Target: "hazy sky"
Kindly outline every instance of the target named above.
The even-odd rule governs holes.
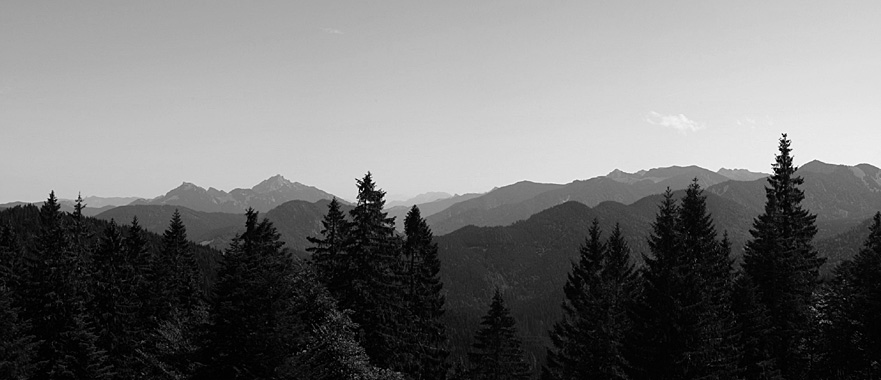
[[[842,164],[881,163],[881,1],[864,1],[380,1],[3,1],[0,11],[0,202],[44,199],[52,188],[63,199],[82,195],[155,197],[187,181],[224,190],[252,186],[275,173],[352,200],[356,180],[369,170],[387,193],[413,195],[427,191],[480,192],[522,180],[562,183],[603,175],[617,168],[630,172],[654,167],[696,164],[715,171],[721,167],[769,171],[780,132],[789,132],[798,165],[813,159]]]

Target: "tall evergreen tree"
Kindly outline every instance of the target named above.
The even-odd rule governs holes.
[[[809,334],[816,322],[812,308],[814,293],[817,287],[819,268],[823,262],[812,245],[812,240],[817,231],[815,224],[815,216],[801,206],[805,193],[798,187],[804,183],[803,178],[795,175],[796,170],[791,153],[791,142],[784,133],[779,141],[779,152],[776,156],[772,175],[768,179],[764,212],[755,219],[751,231],[752,238],[745,246],[743,269],[755,284],[758,301],[768,310],[771,328],[768,334],[760,339],[767,339],[778,368],[786,379],[804,379],[810,368],[810,357],[807,349]]]
[[[681,203],[678,221],[683,250],[681,254],[694,263],[697,279],[698,289],[701,293],[702,303],[699,312],[699,328],[702,340],[699,352],[706,364],[705,370],[709,377],[720,379],[733,378],[738,362],[734,321],[731,308],[731,296],[733,288],[733,261],[730,257],[731,251],[730,242],[726,234],[719,240],[712,217],[707,209],[706,198],[696,178],[687,189]]]
[[[836,277],[832,283],[823,309],[824,319],[830,322],[825,327],[823,336],[824,354],[819,373],[822,378],[851,379],[881,379],[881,298],[881,213],[876,213],[863,247],[853,259],[843,262],[836,270]]]
[[[520,340],[517,334],[516,323],[505,304],[500,292],[496,288],[488,313],[482,318],[481,327],[476,334],[472,350],[468,353],[469,365],[469,378],[473,380],[524,380],[530,377],[529,366],[524,359]]]
[[[279,234],[268,220],[258,221],[258,213],[248,209],[245,232],[234,239],[224,258],[212,305],[211,324],[203,341],[200,357],[204,366],[196,378],[213,379],[241,379],[308,378],[312,379],[375,378],[383,374],[395,378],[394,373],[381,371],[368,365],[362,348],[357,345],[351,323],[345,315],[336,311],[333,301],[306,265],[298,262],[282,247]]]
[[[106,364],[106,355],[96,347],[96,336],[87,323],[82,290],[86,285],[80,275],[82,266],[81,257],[74,250],[57,201],[53,191],[40,209],[41,229],[36,241],[23,292],[25,296],[23,314],[31,323],[31,332],[39,343],[34,360],[37,364],[32,379],[107,379],[113,370]]]
[[[133,272],[130,279],[136,304],[134,328],[133,333],[143,346],[149,330],[156,328],[151,307],[152,290],[149,282],[152,259],[152,253],[144,236],[145,233],[139,222],[137,217],[133,217],[123,241],[125,260],[130,265]]]
[[[193,253],[188,243],[186,228],[181,219],[179,211],[175,210],[169,225],[163,235],[162,244],[150,270],[153,289],[154,300],[158,303],[152,308],[158,320],[167,320],[174,312],[186,314],[199,308],[201,303],[201,295],[198,283],[198,267]]]
[[[98,347],[107,353],[110,362],[115,370],[114,379],[134,379],[141,373],[136,353],[139,337],[136,314],[138,308],[137,291],[135,280],[137,276],[134,266],[125,252],[126,248],[122,233],[112,218],[104,230],[97,248],[92,257],[93,268],[92,273],[92,297],[88,304],[88,308],[95,323]]]
[[[443,285],[439,279],[440,264],[437,245],[433,240],[433,235],[417,206],[413,206],[404,220],[406,239],[404,245],[402,272],[405,297],[403,305],[409,315],[406,328],[408,340],[405,349],[412,354],[411,366],[401,370],[415,379],[444,379],[448,368],[446,361],[449,352],[446,348],[447,339],[445,326],[441,319],[444,313],[445,298],[442,292]]]
[[[203,359],[205,366],[199,377],[207,379],[230,379],[273,378],[290,353],[288,337],[279,334],[280,314],[293,290],[287,280],[285,271],[290,268],[289,259],[279,240],[279,234],[269,221],[258,222],[258,213],[250,208],[246,214],[246,231],[235,238],[226,252],[215,291],[211,315],[211,322],[206,339],[202,346],[204,350]]]
[[[700,187],[695,180],[688,188],[680,206],[676,206],[668,189],[654,225],[649,244],[653,257],[646,257],[646,266],[643,272],[643,293],[636,307],[636,339],[633,343],[637,377],[659,379],[732,378],[736,372],[737,358],[736,346],[731,343],[735,333],[734,321],[730,315],[730,298],[732,282],[730,247],[727,239],[719,240]]]
[[[679,209],[669,188],[660,206],[648,244],[652,255],[644,257],[645,265],[642,271],[642,292],[634,306],[634,336],[630,346],[635,378],[684,379],[697,377],[694,372],[701,369],[703,363],[697,363],[687,354],[693,350],[692,344],[700,339],[696,329],[690,328],[697,324],[695,309],[701,301],[693,277],[688,276],[690,261],[681,254],[681,242],[677,228],[677,217]]]
[[[307,237],[312,246],[305,249],[311,253],[312,261],[322,281],[336,298],[350,300],[355,296],[349,293],[353,290],[349,283],[355,269],[351,267],[353,263],[347,252],[350,232],[350,224],[341,210],[339,202],[334,198],[328,206],[328,211],[323,220],[321,233],[323,238]]]
[[[630,251],[617,225],[606,244],[602,242],[598,221],[594,220],[585,242],[580,249],[579,261],[573,264],[564,288],[566,299],[563,304],[563,319],[554,325],[550,335],[555,348],[548,350],[548,364],[545,377],[557,379],[584,379],[589,378],[626,379],[629,365],[625,357],[624,344],[631,327],[627,310],[635,295],[637,282],[634,268],[630,261]]]
[[[401,349],[406,338],[401,327],[407,311],[404,307],[402,280],[399,275],[401,244],[394,227],[394,218],[390,218],[383,210],[385,192],[377,188],[369,171],[362,179],[357,181],[359,191],[356,206],[350,213],[352,221],[347,256],[349,264],[343,266],[352,269],[350,279],[344,290],[335,292],[340,308],[353,310],[352,320],[361,328],[362,345],[373,362],[380,367],[395,369],[400,362],[396,360],[403,353]]]

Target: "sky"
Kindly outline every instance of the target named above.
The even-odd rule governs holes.
[[[352,200],[357,192],[355,181],[369,170],[380,188],[399,197],[433,191],[456,193],[482,192],[523,180],[562,183],[604,175],[617,168],[628,172],[674,165],[698,165],[714,171],[722,167],[770,172],[780,133],[789,133],[797,166],[814,159],[837,164],[881,163],[881,1],[866,1],[472,1],[116,1],[63,2],[3,0],[0,4],[0,202],[44,200],[51,189],[61,198],[84,196],[159,196],[185,182],[225,190],[250,187],[276,174]]]

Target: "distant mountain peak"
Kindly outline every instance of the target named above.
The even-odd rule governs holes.
[[[265,193],[274,192],[282,189],[291,188],[295,187],[294,183],[286,179],[282,175],[278,174],[263,181],[257,185],[252,188],[255,192],[260,193]]]
[[[829,164],[818,160],[813,160],[805,164],[804,164],[797,169],[800,171],[807,172],[811,172],[825,174],[829,174],[835,171],[844,166],[844,165]]]
[[[752,181],[767,177],[770,175],[766,173],[756,172],[752,172],[746,169],[733,168],[735,169],[720,168],[717,173],[732,180],[739,181]]]
[[[200,190],[204,191],[205,189],[193,183],[184,181],[182,184],[172,191],[178,190],[187,191]]]
[[[250,189],[237,188],[227,192],[211,187],[207,190],[189,182],[184,182],[178,187],[163,195],[150,200],[137,201],[137,204],[177,205],[204,212],[220,212],[239,213],[251,208],[261,212],[265,212],[287,201],[298,200],[313,202],[324,199],[330,199],[334,196],[316,188],[287,180],[282,175],[278,174],[261,182]]]
[[[673,166],[653,168],[649,170],[643,170],[633,173],[629,173],[616,169],[605,177],[622,183],[633,184],[642,181],[650,181],[654,183],[659,183],[668,179],[684,175],[687,176],[703,178],[714,173],[695,165],[685,166],[677,166]]]

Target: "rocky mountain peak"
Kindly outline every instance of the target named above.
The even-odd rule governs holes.
[[[282,175],[278,174],[265,180],[260,183],[252,188],[255,192],[260,193],[266,193],[278,191],[282,189],[290,188],[295,187],[293,183],[282,176]]]

